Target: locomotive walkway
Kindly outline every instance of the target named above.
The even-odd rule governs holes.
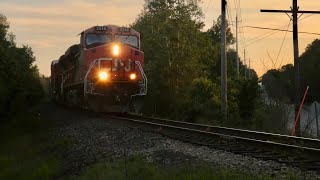
[[[131,123],[147,129],[164,135],[169,137],[194,144],[227,151],[237,154],[245,155],[264,160],[272,160],[280,163],[284,163],[291,166],[300,168],[304,170],[311,170],[320,172],[320,141],[315,139],[288,136],[284,135],[252,131],[237,129],[199,124],[189,123],[164,119],[131,115],[118,115],[107,115],[107,116]]]

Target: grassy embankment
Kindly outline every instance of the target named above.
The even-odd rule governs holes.
[[[224,179],[257,180],[255,179],[264,180],[274,179],[264,175],[254,176],[245,173],[237,172],[219,168],[213,167],[209,165],[203,165],[199,167],[183,167],[171,169],[158,168],[158,167],[152,164],[146,163],[143,158],[137,157],[132,157],[125,161],[121,161],[105,163],[100,163],[92,166],[83,172],[80,176],[71,178],[70,179],[90,180],[92,179],[96,180],[113,179],[146,179],[167,180],[172,179],[177,180],[210,179]],[[288,175],[286,179],[298,179],[291,175]]]
[[[58,177],[61,169],[60,165],[60,161],[54,154],[61,151],[69,146],[69,140],[59,140],[53,143],[48,141],[51,124],[34,113],[14,118],[11,123],[0,127],[0,142],[1,146],[0,151],[0,179],[53,179]],[[248,174],[208,166],[196,167],[185,167],[170,169],[159,168],[154,164],[147,163],[140,157],[130,157],[127,161],[105,162],[100,162],[89,167],[76,177],[67,177],[67,179],[94,180],[117,179],[183,179],[272,179],[266,176],[252,176]],[[288,176],[288,179],[296,179],[291,176]],[[51,149],[55,149],[53,154]]]
[[[0,179],[51,179],[57,175],[59,171],[59,162],[51,152],[50,154],[50,147],[52,147],[48,140],[50,127],[50,123],[41,118],[37,113],[28,113],[11,119],[10,122],[5,124],[0,127],[0,142],[1,146],[0,151]]]

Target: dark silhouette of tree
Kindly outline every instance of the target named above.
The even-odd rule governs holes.
[[[17,47],[15,41],[15,37],[12,33],[8,33],[9,27],[10,27],[6,17],[0,13],[0,117],[5,117],[13,115],[20,112],[26,111],[30,105],[34,105],[37,104],[43,95],[43,91],[39,79],[39,74],[37,66],[33,65],[35,58],[32,50],[29,46]]]
[[[212,43],[216,44],[220,44],[221,40],[221,24],[222,20],[220,15],[216,23],[214,20],[213,25],[208,31],[209,34],[212,40]],[[227,45],[231,45],[235,43],[235,39],[233,35],[229,26],[229,22],[227,20],[226,22],[226,43]]]
[[[219,105],[220,91],[220,27],[221,21],[219,20],[210,30],[203,32],[204,24],[202,20],[203,16],[201,10],[195,1],[189,0],[182,0],[178,1],[168,0],[147,0],[145,4],[145,8],[133,24],[131,26],[142,34],[142,48],[145,54],[145,68],[148,78],[149,86],[149,93],[145,100],[144,112],[151,115],[156,114],[165,117],[187,120],[193,122],[202,116],[210,117],[211,121],[220,119]],[[229,48],[228,52],[229,82],[229,100],[231,118],[233,123],[239,126],[244,122],[251,118],[257,95],[257,87],[253,85],[258,82],[256,74],[253,70],[253,80],[242,76],[238,80],[235,72],[237,53],[233,50]],[[229,27],[227,33],[228,44],[234,43],[234,38]],[[240,68],[243,72],[246,67],[240,64]]]
[[[301,91],[300,93],[301,99],[304,91],[309,84],[309,88],[310,87],[308,96],[306,101],[320,100],[320,65],[320,40],[316,39],[312,43],[308,45],[305,52],[299,57],[300,63],[300,69]],[[294,68],[292,64],[282,66],[280,69],[273,69],[264,74],[262,79],[267,91],[271,97],[275,98],[275,99],[290,103],[294,103],[295,91],[294,81],[295,82]]]

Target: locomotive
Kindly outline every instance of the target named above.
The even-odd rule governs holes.
[[[51,80],[52,96],[55,101],[61,102],[70,106],[79,106],[97,111],[112,112],[121,112],[136,111],[140,101],[147,93],[147,78],[144,72],[143,66],[144,62],[144,53],[140,48],[140,33],[131,28],[115,26],[116,25],[108,25],[104,26],[94,26],[80,33],[80,44],[73,45],[57,60],[52,61],[51,66]]]

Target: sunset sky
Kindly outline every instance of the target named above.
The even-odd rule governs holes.
[[[1,0],[0,5],[0,12],[7,16],[11,26],[10,31],[15,34],[18,45],[27,44],[33,48],[37,59],[36,63],[41,73],[49,77],[50,73],[50,63],[64,53],[70,45],[78,43],[79,39],[77,36],[81,31],[92,26],[109,24],[128,25],[134,21],[143,8],[144,0],[68,0]],[[242,20],[240,24],[241,27],[240,32],[240,56],[243,57],[244,48],[246,48],[247,59],[251,59],[251,65],[257,72],[260,76],[269,69],[274,68],[278,68],[283,65],[293,62],[292,56],[293,52],[292,37],[292,33],[287,33],[285,40],[285,32],[279,32],[258,41],[256,37],[273,31],[246,28],[245,26],[255,26],[275,28],[287,29],[289,22],[289,18],[286,14],[276,13],[260,13],[260,9],[289,9],[293,0],[261,0],[257,1],[247,0],[240,0]],[[206,25],[204,31],[208,29],[221,13],[220,6],[220,0],[202,0],[200,4],[205,16],[203,20]],[[305,31],[309,32],[320,33],[320,15],[303,15],[299,23],[299,31]],[[320,10],[320,1],[312,0],[299,0],[300,10]],[[300,48],[300,54],[303,53],[307,45],[320,36],[314,35],[299,34]],[[228,0],[228,19],[235,21],[236,12],[235,8],[238,0]],[[278,59],[277,58],[283,39],[284,39],[283,47]],[[269,53],[274,62],[273,64],[270,59],[267,53]],[[231,25],[233,33],[235,31],[235,27]],[[292,30],[292,22],[289,29]]]

